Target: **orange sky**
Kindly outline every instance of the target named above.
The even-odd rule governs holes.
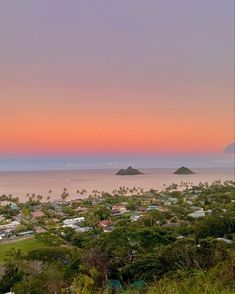
[[[75,97],[73,103],[61,102],[58,95],[58,104],[55,98],[48,94],[32,89],[27,98],[21,98],[20,93],[13,90],[3,104],[5,112],[1,114],[0,134],[2,138],[0,150],[7,153],[48,153],[111,152],[163,152],[167,153],[200,152],[220,152],[226,144],[232,140],[233,134],[233,112],[232,105],[211,103],[206,104],[193,99],[185,102],[179,107],[176,96],[173,100],[162,93],[158,94],[157,90],[147,94],[148,98],[141,99],[142,94],[133,93],[134,99],[118,101],[118,97],[114,93],[103,93],[101,98],[98,93],[90,93],[89,99],[85,91],[80,94],[79,90],[66,94],[64,91],[61,95],[76,97],[82,96],[87,98],[80,103]],[[19,97],[19,103],[14,104],[10,97]],[[111,95],[117,99],[108,100]],[[219,94],[215,93],[213,99]],[[131,91],[125,95],[131,95]],[[40,99],[41,94],[44,98]],[[36,101],[32,97],[36,97]]]
[[[135,7],[129,4],[124,7],[119,4],[97,4],[92,5],[73,3],[68,7],[60,0],[55,8],[48,4],[48,10],[41,4],[33,5],[26,0],[24,4],[0,4],[0,41],[2,45],[0,55],[0,154],[95,153],[199,153],[214,153],[221,152],[225,146],[234,141],[234,108],[233,29],[234,19],[232,11],[232,3],[226,5],[220,1],[212,1],[213,9],[204,6],[204,1],[182,1],[181,9],[173,2],[170,7],[164,0],[147,4],[140,1],[135,2]]]

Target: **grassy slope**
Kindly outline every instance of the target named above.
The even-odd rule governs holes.
[[[7,244],[0,244],[0,263],[4,262],[5,256],[6,258],[6,253],[13,248],[22,250],[22,252],[26,253],[34,249],[45,247],[45,245],[32,238],[33,239],[29,239],[18,241],[17,241]]]

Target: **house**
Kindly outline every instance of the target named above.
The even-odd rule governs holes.
[[[35,231],[37,232],[35,233],[45,233],[46,231],[44,228],[40,227],[36,227]]]
[[[171,201],[166,200],[166,201],[163,202],[165,206],[170,206],[171,205]]]
[[[61,211],[55,211],[51,209],[50,209],[47,211],[55,216],[56,217],[63,218],[67,215],[63,212]]]
[[[123,214],[118,210],[116,209],[112,209],[112,215],[115,216],[119,216]]]
[[[120,215],[126,212],[127,210],[125,206],[121,205],[114,205],[116,206],[112,206],[112,215]]]
[[[137,214],[133,214],[131,217],[132,222],[133,221],[137,221],[138,219],[142,217],[142,215]]]
[[[189,217],[196,218],[204,217],[206,215],[205,210],[204,212],[202,208],[201,210],[198,210],[192,213],[188,214]]]
[[[40,203],[39,205],[35,205],[31,206],[32,210],[41,210],[42,206]]]
[[[22,220],[22,214],[21,213],[13,217],[14,219],[15,220],[21,222]]]
[[[77,232],[86,232],[92,229],[91,227],[82,227],[77,224],[72,224],[72,223],[70,224],[65,224],[61,227],[66,228],[71,228],[75,230]]]
[[[113,225],[115,223],[111,220],[102,220],[101,222],[100,220],[99,226],[104,229]]]
[[[157,210],[158,208],[158,206],[154,205],[150,205],[147,207],[147,211]]]
[[[173,197],[169,197],[168,200],[172,203],[176,204],[178,201],[178,199]]]
[[[63,221],[64,226],[68,226],[71,227],[71,225],[75,225],[79,223],[84,221],[86,219],[83,217],[76,217],[78,218],[66,219]]]
[[[84,207],[77,207],[75,210],[75,211],[80,212],[85,212],[89,209],[88,208]]]
[[[62,209],[60,203],[56,202],[52,202],[54,203],[51,203],[51,207],[56,211],[61,211]]]
[[[31,214],[33,218],[40,218],[45,216],[45,213],[40,210],[36,210],[31,213]]]
[[[87,226],[87,227],[76,226],[78,227],[74,229],[76,230],[74,231],[79,232],[86,232],[91,230],[92,228]]]
[[[114,222],[111,220],[104,220],[100,221],[99,225],[101,229],[102,227],[103,231],[107,233],[107,232],[111,232],[113,230],[114,226]]]
[[[6,235],[5,233],[1,233],[0,231],[0,240],[4,239]]]
[[[34,234],[35,232],[31,230],[27,231],[25,231],[17,233],[18,236],[23,236],[21,237],[25,236],[28,236]]]
[[[12,210],[18,210],[19,209],[16,203],[11,203],[10,206]]]
[[[163,212],[167,211],[167,209],[161,206],[154,205],[150,205],[147,207],[147,211],[150,211],[157,210],[161,212]]]
[[[0,231],[1,229],[4,230],[10,228],[16,229],[15,228],[21,223],[18,221],[12,221],[12,222],[2,225],[0,225]]]
[[[9,234],[9,233],[13,232],[20,223],[19,221],[12,221],[12,222],[2,225],[0,225],[0,231],[5,234]]]
[[[123,213],[127,211],[126,206],[122,205],[116,205],[112,206],[112,209],[117,210],[118,210]]]

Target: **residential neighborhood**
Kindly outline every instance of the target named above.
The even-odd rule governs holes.
[[[88,196],[84,195],[83,199],[63,200],[63,191],[61,197],[52,201],[42,201],[42,196],[30,196],[28,201],[23,203],[19,203],[18,199],[11,196],[4,195],[0,196],[0,242],[11,240],[18,240],[26,237],[30,238],[37,234],[52,231],[58,235],[62,235],[64,229],[69,228],[81,233],[91,231],[96,228],[106,233],[110,232],[117,226],[124,221],[129,222],[136,222],[146,218],[146,216],[153,215],[156,223],[161,226],[172,227],[178,226],[182,224],[190,224],[196,219],[204,218],[205,216],[212,215],[214,209],[218,209],[213,202],[207,203],[202,198],[195,187],[191,187],[191,189],[186,189],[187,192],[178,190],[173,184],[174,189],[168,188],[164,191],[144,191],[139,188],[128,189],[121,187],[113,192],[112,194],[96,191],[95,196],[90,195]],[[230,204],[234,203],[234,199],[230,198]],[[223,205],[224,212],[227,209]]]
[[[234,204],[235,196],[234,191],[235,183],[231,181],[224,182],[216,181],[210,185],[206,184],[193,185],[189,183],[173,184],[160,191],[153,189],[146,191],[137,187],[127,188],[122,186],[110,193],[95,190],[89,196],[83,188],[82,197],[70,199],[69,191],[65,188],[58,199],[49,199],[47,195],[28,195],[27,201],[19,202],[18,198],[11,195],[0,195],[0,280],[2,276],[1,289],[14,290],[13,293],[25,294],[22,289],[31,287],[27,282],[36,280],[39,284],[40,289],[46,289],[44,293],[51,293],[51,288],[56,289],[55,293],[83,293],[73,289],[83,289],[86,282],[90,293],[125,293],[125,289],[129,289],[130,293],[142,294],[148,287],[148,283],[154,283],[155,276],[181,270],[182,266],[196,270],[201,269],[209,270],[215,266],[223,266],[227,268],[232,262],[235,242]],[[22,274],[22,278],[17,282],[12,282],[12,275],[16,280],[18,272]],[[14,273],[15,260],[26,267],[19,267]],[[205,258],[209,252],[210,258]]]

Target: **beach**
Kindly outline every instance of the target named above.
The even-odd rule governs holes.
[[[234,168],[210,168],[192,169],[196,174],[188,175],[174,175],[175,168],[168,169],[164,168],[157,168],[155,169],[142,169],[143,175],[127,176],[118,176],[114,174],[118,171],[117,170],[111,169],[89,170],[67,170],[45,171],[15,171],[0,172],[0,195],[4,194],[19,197],[20,201],[24,201],[27,199],[26,195],[29,194],[42,195],[45,200],[48,195],[51,200],[60,199],[62,193],[65,187],[68,190],[70,199],[82,198],[87,197],[95,190],[109,192],[111,193],[114,189],[117,189],[121,186],[130,187],[128,188],[139,187],[145,190],[153,189],[160,190],[173,183],[189,182],[196,185],[200,182],[204,183],[206,182],[211,183],[217,180],[225,181],[230,180],[234,180]],[[88,192],[81,194],[76,192],[81,190],[84,189]]]

